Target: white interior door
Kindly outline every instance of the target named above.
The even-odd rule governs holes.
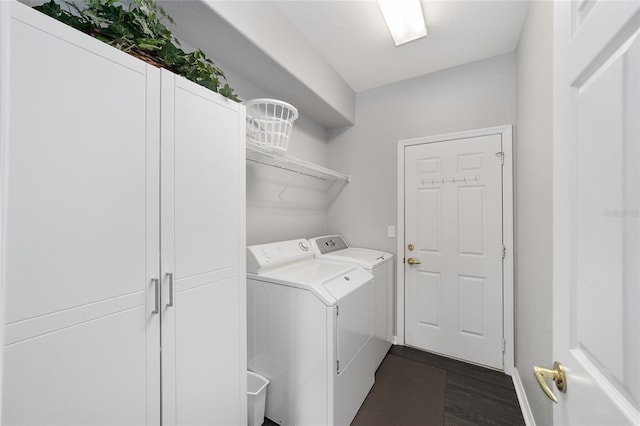
[[[640,424],[640,186],[640,3],[636,1],[614,2],[606,1],[556,2],[555,9],[555,84],[556,98],[554,124],[554,359],[566,366],[567,386],[565,395],[556,391],[559,401],[554,411],[555,425],[607,425]]]
[[[404,148],[405,174],[404,178],[405,204],[405,338],[408,345],[503,370],[503,283],[502,274],[503,246],[502,223],[502,142],[500,133],[490,135],[410,145]],[[422,263],[411,264],[414,260]]]

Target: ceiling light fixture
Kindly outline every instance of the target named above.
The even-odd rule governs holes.
[[[396,46],[418,39],[427,35],[427,31],[423,14],[421,0],[377,0],[379,6]]]

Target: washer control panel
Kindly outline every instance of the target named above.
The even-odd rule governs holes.
[[[252,246],[247,247],[247,272],[254,273],[261,273],[278,266],[297,261],[313,258],[313,254],[309,249],[309,242],[305,239],[299,239]]]

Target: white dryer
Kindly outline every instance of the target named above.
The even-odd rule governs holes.
[[[301,239],[247,247],[248,368],[268,378],[270,382],[266,397],[266,417],[282,425],[346,425],[350,424],[373,384],[375,371],[369,358],[363,353],[373,334],[373,276],[357,265],[315,259],[307,240]]]
[[[362,267],[374,276],[374,335],[369,344],[367,349],[371,354],[376,369],[379,366],[389,349],[394,336],[395,310],[395,267],[392,254],[378,250],[370,249],[349,247],[340,235],[331,235],[308,239],[316,258],[358,265]]]

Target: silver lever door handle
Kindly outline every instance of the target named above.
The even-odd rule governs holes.
[[[170,307],[174,306],[173,291],[174,293],[173,273],[168,272],[164,275],[169,279],[169,301],[166,305],[166,307]]]
[[[151,280],[154,284],[155,288],[155,293],[154,297],[155,301],[155,308],[152,312],[152,314],[158,314],[159,312],[160,299],[159,284],[159,278],[155,278]]]

